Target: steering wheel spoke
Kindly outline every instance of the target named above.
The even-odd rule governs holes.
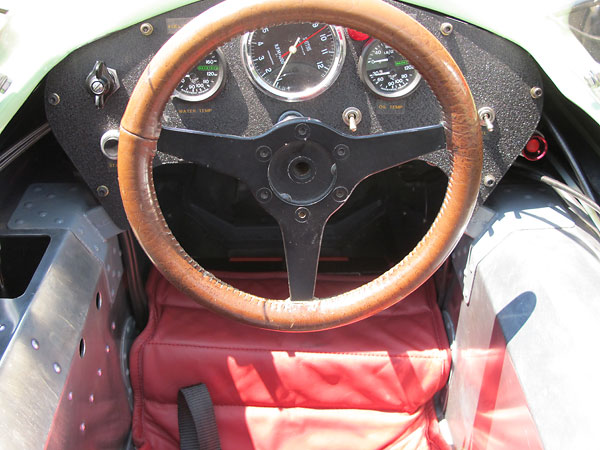
[[[330,196],[315,204],[302,206],[289,204],[276,197],[261,205],[279,224],[283,240],[290,295],[290,300],[299,301],[313,300],[323,233],[327,221],[344,203],[336,201],[331,194]]]
[[[338,158],[339,172],[346,179],[345,183],[354,186],[369,176],[382,171],[402,164],[433,152],[446,148],[445,130],[442,124],[398,131],[370,136],[349,138],[335,147],[334,152]]]
[[[250,185],[260,184],[260,169],[266,166],[260,156],[260,149],[256,149],[256,145],[253,139],[227,135],[175,128],[164,127],[158,142],[158,150],[164,153],[187,162],[195,163],[223,174],[232,176],[245,182]]]
[[[325,222],[311,219],[305,222],[298,222],[297,218],[280,223],[284,245],[286,264],[288,275],[288,280],[291,300],[313,300],[322,239]]]

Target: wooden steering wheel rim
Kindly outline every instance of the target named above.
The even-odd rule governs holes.
[[[474,102],[466,81],[454,60],[437,39],[421,25],[397,8],[380,0],[256,0],[244,1],[228,0],[210,9],[190,22],[165,43],[146,68],[136,86],[122,119],[118,153],[118,177],[123,204],[130,224],[141,245],[161,273],[179,289],[204,306],[243,322],[264,328],[289,331],[323,330],[354,322],[371,315],[403,299],[428,279],[450,254],[464,231],[473,210],[479,190],[482,166],[482,135]],[[237,35],[266,26],[305,20],[316,21],[354,28],[386,42],[411,61],[432,89],[442,108],[448,149],[452,155],[453,166],[444,200],[437,216],[427,233],[411,252],[398,264],[374,280],[354,290],[331,298],[300,301],[266,299],[242,292],[226,284],[202,268],[184,251],[169,229],[158,204],[152,177],[152,163],[161,129],[161,119],[164,108],[177,84],[197,60]]]

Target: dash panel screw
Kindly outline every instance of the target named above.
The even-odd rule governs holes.
[[[143,23],[140,27],[140,31],[142,35],[146,36],[150,36],[153,32],[154,29],[153,28],[152,24],[148,23]]]
[[[485,176],[483,180],[483,184],[487,187],[493,187],[496,183],[496,179],[493,175],[489,174]]]
[[[440,31],[442,34],[442,35],[446,36],[450,35],[453,31],[453,26],[451,23],[445,22],[446,23],[442,23],[440,27]]]
[[[97,195],[102,198],[104,198],[108,196],[109,194],[109,190],[107,186],[103,185],[97,187]]]
[[[530,93],[531,97],[535,99],[539,98],[543,95],[543,91],[541,87],[535,86],[531,88]]]
[[[60,102],[60,97],[57,93],[53,93],[49,95],[48,100],[47,100],[50,105],[55,106],[59,104]]]

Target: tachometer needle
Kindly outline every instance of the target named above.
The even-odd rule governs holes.
[[[288,62],[291,56],[297,52],[297,46],[300,40],[300,37],[298,37],[293,45],[289,47],[288,55],[275,81],[275,85],[280,81],[282,73],[283,73]]]
[[[294,47],[294,53],[298,46],[304,44],[302,43],[306,42],[319,33],[323,30],[329,26],[325,25],[311,35],[306,38],[301,42],[300,43],[296,42],[293,47]],[[287,53],[292,53],[292,47],[290,47],[289,51],[283,54],[282,57],[286,57]]]

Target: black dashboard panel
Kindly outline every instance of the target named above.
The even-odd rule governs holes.
[[[106,131],[118,129],[120,119],[138,78],[151,58],[170,36],[187,21],[218,2],[212,0],[198,2],[146,20],[154,28],[151,34],[141,32],[140,23],[110,35],[76,50],[49,73],[46,83],[46,98],[61,99],[46,104],[47,115],[53,132],[92,190],[118,225],[125,228],[127,224],[119,194],[115,160],[107,158],[100,150],[100,139]],[[340,76],[331,88],[316,98],[300,103],[286,103],[269,97],[257,90],[250,81],[243,67],[239,37],[222,47],[228,65],[226,86],[213,100],[195,103],[174,98],[166,107],[163,123],[169,126],[243,136],[255,136],[269,130],[284,112],[294,110],[307,117],[318,119],[341,132],[350,133],[342,118],[342,111],[351,106],[358,108],[364,117],[355,134],[365,135],[435,124],[441,121],[438,103],[426,83],[422,82],[416,90],[407,97],[396,100],[379,99],[367,90],[359,77],[358,62],[364,43],[347,37],[347,52]],[[518,155],[537,125],[541,114],[542,99],[530,96],[532,87],[541,86],[541,77],[536,65],[528,54],[515,45],[476,27],[438,14],[393,2],[429,29],[446,47],[460,66],[471,88],[477,108],[491,107],[495,112],[494,132],[484,132],[484,174],[499,180]],[[94,65],[99,60],[117,72],[121,87],[107,101],[102,109],[97,109],[86,87],[86,79]],[[442,151],[424,158],[448,173],[451,167],[448,155]],[[442,23],[452,23],[453,31],[447,36],[440,32]],[[493,187],[481,185],[480,200],[486,199]],[[155,158],[155,164],[160,165],[168,161]]]

